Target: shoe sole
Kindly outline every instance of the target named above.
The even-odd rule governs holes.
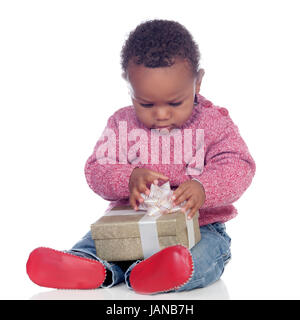
[[[100,287],[106,277],[106,270],[103,264],[99,261],[77,256],[67,253],[44,247],[40,247],[32,251],[28,259],[26,266],[27,273],[30,279],[35,283],[40,286],[61,289],[94,289]]]
[[[187,248],[181,245],[177,245],[175,246],[171,246],[164,249],[153,255],[147,259],[137,264],[132,270],[129,277],[129,281],[132,289],[138,293],[145,294],[150,294],[175,290],[183,286],[191,279],[194,272],[194,267],[191,253]]]

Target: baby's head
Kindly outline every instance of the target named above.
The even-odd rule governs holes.
[[[200,91],[201,81],[204,74],[204,70],[199,68],[200,53],[197,45],[186,28],[177,22],[166,20],[151,20],[140,24],[131,32],[122,49],[121,56],[121,63],[123,71],[123,77],[128,83],[133,104],[138,118],[146,127],[151,128],[165,127],[174,128],[182,126],[190,117],[194,107],[196,95]]]

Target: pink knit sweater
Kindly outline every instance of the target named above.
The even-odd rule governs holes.
[[[109,119],[105,129],[111,128],[115,133],[116,151],[116,163],[101,163],[99,150],[108,140],[103,133],[96,145],[92,154],[88,159],[85,166],[85,173],[87,181],[92,190],[106,200],[111,201],[108,208],[124,203],[129,203],[128,199],[130,194],[128,185],[132,170],[136,167],[142,167],[160,172],[169,177],[170,187],[174,189],[185,181],[194,178],[201,182],[204,187],[206,195],[206,200],[203,206],[199,211],[199,226],[215,222],[226,222],[237,215],[237,209],[231,204],[239,199],[250,184],[255,173],[256,167],[245,143],[241,137],[238,129],[229,116],[227,109],[216,106],[198,93],[198,104],[194,108],[191,116],[179,129],[193,129],[193,155],[195,155],[199,145],[194,137],[195,129],[204,129],[204,152],[203,163],[197,166],[194,161],[188,162],[183,161],[179,165],[170,155],[170,163],[162,162],[162,137],[159,138],[159,156],[157,163],[151,162],[151,130],[142,124],[136,116],[133,106],[124,107],[116,111]],[[148,150],[148,163],[136,163],[140,156],[139,149],[137,153],[128,152],[137,141],[132,141],[119,134],[119,121],[126,121],[128,135],[132,129],[143,129],[148,135],[148,146],[143,146],[140,139],[140,149],[143,153]],[[174,140],[170,138],[170,153],[174,151]],[[187,174],[187,169],[190,165],[194,169],[191,174]],[[179,146],[175,144],[175,148]]]

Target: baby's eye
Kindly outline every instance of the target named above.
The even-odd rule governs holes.
[[[170,105],[174,106],[178,106],[182,104],[182,102],[178,102],[176,103],[170,103]]]
[[[143,103],[139,104],[144,107],[148,108],[153,106],[153,104],[141,104]]]
[[[153,104],[143,104],[141,103],[140,105],[147,108],[148,107],[149,108],[153,106]],[[170,103],[171,106],[178,106],[182,104],[182,102],[179,102],[175,103]]]

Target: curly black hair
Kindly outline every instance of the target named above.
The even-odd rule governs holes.
[[[189,31],[182,25],[176,21],[156,19],[154,20],[149,20],[138,25],[129,35],[122,48],[121,55],[121,65],[123,71],[126,75],[129,62],[131,60],[136,64],[142,64],[146,67],[153,68],[172,66],[175,62],[175,58],[187,59],[189,62],[193,73],[196,77],[199,67],[200,54],[198,46],[194,41]]]

